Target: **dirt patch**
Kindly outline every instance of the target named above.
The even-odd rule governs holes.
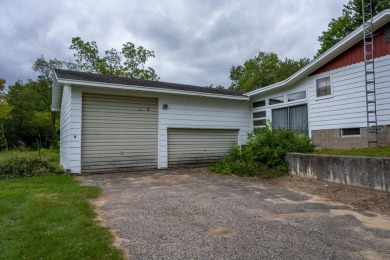
[[[390,216],[390,193],[357,187],[349,186],[318,180],[287,175],[275,179],[267,180],[266,182],[276,186],[287,188],[291,190],[312,195],[321,196],[326,200],[338,202],[362,209]]]
[[[390,223],[390,218],[388,218],[384,216],[374,216],[376,217],[370,216],[370,217],[360,214],[357,212],[352,211],[348,210],[331,210],[329,215],[336,216],[352,216],[354,217],[366,226],[370,228],[373,228],[385,230],[390,230],[389,221]]]
[[[94,207],[95,212],[97,213],[96,218],[97,221],[103,226],[109,229],[112,235],[113,243],[114,246],[122,251],[125,259],[129,259],[130,257],[130,253],[127,246],[129,245],[131,241],[127,239],[122,238],[118,235],[116,230],[112,228],[105,224],[105,222],[104,218],[113,218],[115,217],[112,212],[108,211],[101,210],[101,206],[102,208],[107,202],[110,196],[106,194],[104,194],[95,199],[90,200],[90,201]]]
[[[267,215],[263,217],[262,216],[262,220],[269,221],[278,220],[288,218],[294,218],[300,217],[298,218],[305,217],[310,217],[310,218],[322,216],[323,214],[324,213],[314,212],[296,212],[292,213],[288,213],[271,215]]]
[[[228,237],[235,233],[236,231],[236,229],[232,227],[219,227],[210,230],[210,234],[215,237]]]

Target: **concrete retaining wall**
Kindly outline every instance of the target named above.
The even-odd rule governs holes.
[[[290,153],[285,156],[289,164],[289,170],[290,174],[304,177],[311,178],[355,186],[359,186],[389,192],[390,188],[390,158],[357,157],[353,156],[338,156],[320,155],[308,154]]]

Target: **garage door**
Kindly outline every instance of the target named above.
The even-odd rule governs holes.
[[[168,129],[168,168],[175,165],[194,164],[200,164],[212,162],[219,160],[231,147],[237,145],[238,137],[238,130],[205,129]]]
[[[81,160],[82,172],[97,172],[122,171],[148,167],[152,168],[157,168],[157,99],[138,97],[114,96],[94,94],[83,94],[82,111],[82,149]]]

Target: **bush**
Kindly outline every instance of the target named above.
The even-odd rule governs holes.
[[[314,152],[315,146],[310,138],[303,134],[296,135],[293,130],[280,129],[274,132],[268,124],[266,127],[256,129],[252,132],[248,134],[248,139],[247,144],[240,149],[239,147],[233,147],[222,160],[210,167],[211,171],[223,174],[235,174],[241,176],[257,176],[267,178],[287,173],[288,167],[285,157],[286,153],[291,152],[298,152],[303,153]]]
[[[59,174],[63,173],[63,171],[51,165],[50,165],[48,161],[41,160],[34,158],[26,158],[20,157],[22,158],[10,158],[6,160],[0,164],[0,179],[11,178],[15,178],[37,176],[41,176],[55,174]]]

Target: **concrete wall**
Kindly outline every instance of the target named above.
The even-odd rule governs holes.
[[[334,149],[351,148],[366,147],[368,146],[367,133],[367,127],[360,127],[360,136],[341,136],[341,129],[331,129],[317,130],[313,130],[311,136],[313,139],[315,144],[317,144],[319,149],[329,148]],[[390,125],[386,126],[378,126],[378,137],[379,145],[390,145]]]
[[[353,148],[366,147],[368,146],[367,133],[367,128],[360,128],[360,136],[342,136],[341,129],[336,129],[312,130],[312,136],[314,143],[318,145],[318,148],[322,149],[327,148],[335,149],[346,148]],[[390,126],[378,126],[378,140],[380,145],[390,145]]]
[[[390,158],[355,157],[351,156],[338,156],[320,155],[306,154],[290,153],[285,156],[289,164],[289,173],[296,176],[311,178],[355,186],[359,186],[379,190],[390,192]]]

